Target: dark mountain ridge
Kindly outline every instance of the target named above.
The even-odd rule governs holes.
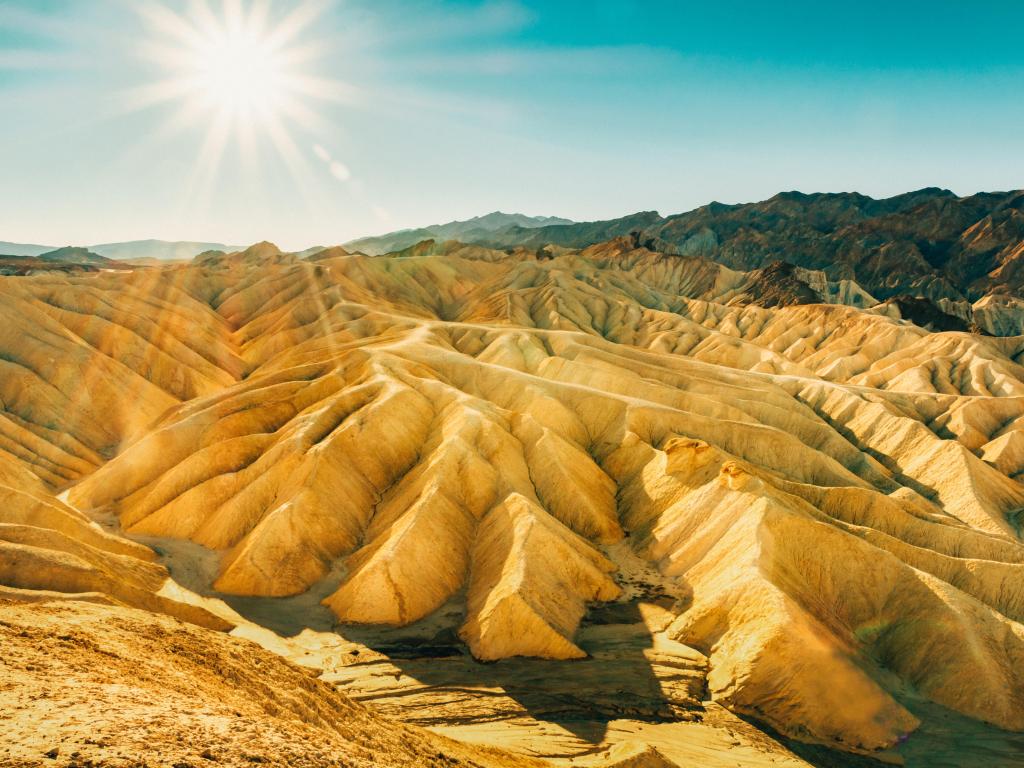
[[[1024,282],[1024,191],[986,192],[960,198],[949,190],[931,187],[879,200],[856,192],[830,193],[782,192],[763,202],[739,204],[710,203],[690,211],[663,217],[650,210],[611,220],[531,227],[507,226],[483,235],[466,233],[459,240],[500,248],[519,246],[538,248],[551,244],[569,248],[580,248],[635,232],[638,241],[662,252],[707,258],[734,269],[747,271],[761,269],[780,261],[804,268],[824,271],[831,280],[853,280],[880,300],[902,295],[929,299],[933,304],[944,300],[973,302],[993,293],[1019,294]]]

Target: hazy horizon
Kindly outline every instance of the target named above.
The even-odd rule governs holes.
[[[8,240],[0,238],[0,242],[15,243],[19,245],[59,248],[66,247],[77,247],[98,248],[134,242],[152,242],[174,244],[194,243],[208,245],[221,245],[233,248],[245,248],[263,242],[270,242],[287,251],[299,252],[310,248],[335,246],[358,240],[396,232],[426,229],[433,226],[474,219],[496,213],[511,215],[519,214],[534,217],[545,217],[558,218],[558,214],[534,213],[524,213],[520,211],[495,211],[483,212],[457,220],[431,222],[409,226],[399,224],[395,226],[332,242],[308,243],[304,245],[282,244],[269,237],[260,237],[242,242],[227,242],[223,238],[203,239],[184,237],[143,237],[98,243],[78,242],[57,243],[51,242],[27,242]],[[779,190],[771,196],[792,192],[807,194],[866,194],[859,190]],[[614,219],[645,211],[654,211],[663,217],[689,212],[694,208],[669,211],[645,208],[628,211],[607,218]],[[769,198],[754,200],[727,201],[721,200],[709,200],[693,208],[714,203],[731,205],[756,204]],[[964,193],[946,189],[961,198],[980,193],[1010,192],[1015,190],[1008,188],[1004,190],[987,189]],[[896,196],[925,189],[925,187],[897,192],[890,196]],[[591,220],[573,219],[573,223],[586,223]]]
[[[1013,41],[1024,7],[1009,3],[863,3],[855,15],[801,1],[778,8],[740,1],[715,5],[499,1],[491,2],[208,2],[0,0],[0,90],[10,119],[0,126],[0,158],[9,182],[0,193],[0,239],[11,242],[79,245],[150,239],[249,243],[268,239],[289,250],[338,243],[367,235],[469,218],[496,210],[590,221],[646,210],[677,213],[711,202],[753,202],[783,191],[855,191],[879,198],[934,185],[962,194],[1023,186],[1024,144],[1018,129],[1024,105],[1007,95],[1018,92],[1024,63]]]

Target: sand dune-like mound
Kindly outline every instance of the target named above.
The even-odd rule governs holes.
[[[327,250],[308,263],[264,243],[237,254],[208,254],[185,266],[125,275],[9,278],[0,295],[36,321],[46,351],[19,343],[17,329],[0,338],[11,371],[2,419],[4,457],[52,491],[69,487],[68,503],[97,519],[115,518],[122,533],[152,541],[187,540],[214,554],[218,563],[206,589],[234,597],[282,599],[315,591],[340,623],[401,628],[429,618],[444,605],[459,612],[458,636],[476,659],[587,657],[577,631],[592,606],[627,599],[611,550],[625,545],[672,583],[670,638],[707,655],[709,696],[788,735],[848,750],[872,752],[899,744],[920,725],[903,700],[914,695],[1003,728],[1024,730],[1024,547],[1021,542],[1024,394],[1021,339],[930,331],[886,312],[861,309],[871,298],[855,284],[836,285],[808,271],[787,270],[763,307],[749,276],[698,257],[669,256],[624,238],[580,251],[506,252],[455,243],[427,243],[385,258]],[[85,393],[73,383],[75,370],[92,382]],[[792,303],[807,289],[823,303]],[[41,582],[28,588],[73,591]]]

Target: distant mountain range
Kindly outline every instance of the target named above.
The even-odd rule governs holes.
[[[712,203],[684,213],[666,216],[650,210],[604,221],[576,222],[564,218],[495,212],[469,219],[356,239],[344,244],[346,251],[377,255],[400,252],[424,241],[454,241],[500,249],[523,248],[538,252],[561,248],[579,249],[626,235],[639,246],[666,255],[702,257],[739,271],[773,268],[769,273],[791,282],[786,265],[822,272],[829,281],[854,281],[879,301],[904,297],[926,298],[945,312],[970,320],[969,306],[986,296],[999,305],[1019,302],[1024,284],[1024,191],[980,193],[965,198],[940,188],[927,188],[879,200],[857,193],[819,193],[783,192],[761,202],[741,204]],[[143,264],[155,260],[189,259],[207,251],[232,252],[244,248],[216,243],[147,240],[91,246],[84,250],[97,256]],[[0,243],[0,254],[38,257],[54,249],[38,245]],[[302,258],[324,249],[317,247],[298,252]],[[95,259],[83,261],[80,253],[74,263],[95,264]]]
[[[81,247],[64,247],[33,255],[0,255],[0,275],[29,275],[41,272],[61,272],[74,274],[84,272],[96,272],[102,270],[129,270],[133,267],[126,262],[113,260]]]
[[[652,210],[605,221],[542,224],[536,217],[528,227],[501,214],[419,230],[409,230],[347,243],[346,248],[371,253],[401,250],[417,238],[452,239],[493,248],[581,248],[627,235],[645,248],[670,255],[701,256],[736,270],[751,271],[781,262],[806,269],[823,271],[830,281],[853,280],[881,301],[902,295],[926,298],[935,303],[968,303],[993,294],[1001,301],[1019,297],[1024,284],[1024,191],[982,193],[962,198],[945,189],[928,188],[880,200],[856,193],[818,193],[784,192],[762,202],[743,204],[711,203],[691,211],[665,217]],[[487,219],[490,226],[471,225]]]
[[[402,250],[424,240],[431,239],[439,241],[456,240],[469,243],[487,241],[506,232],[516,232],[570,225],[574,224],[573,220],[552,216],[529,216],[522,214],[508,214],[501,212],[494,212],[462,221],[454,221],[422,228],[401,230],[378,236],[360,238],[343,244],[347,251],[357,251],[370,255],[378,255]]]
[[[233,251],[241,249],[245,246],[236,246],[219,243],[187,241],[168,241],[149,239],[144,240],[102,244],[90,246],[90,250],[108,258],[120,260],[133,259],[188,260],[205,251],[214,250]]]
[[[169,241],[148,239],[142,240],[91,245],[81,249],[114,260],[156,260],[160,261],[179,260],[189,260],[200,253],[211,250],[230,251],[241,250],[245,246],[231,246],[220,243],[185,241]],[[37,257],[51,251],[62,250],[52,246],[7,242],[0,241],[0,255]]]
[[[33,257],[38,256],[48,251],[53,250],[53,246],[40,245],[36,244],[29,244],[0,241],[0,255],[9,256],[24,256]]]

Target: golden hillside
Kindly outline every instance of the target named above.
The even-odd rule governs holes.
[[[709,700],[794,738],[860,753],[894,748],[921,725],[907,700],[923,700],[1004,729],[1024,731],[1024,549],[1019,536],[1024,497],[1024,338],[931,332],[905,321],[890,304],[867,309],[855,283],[832,287],[833,303],[759,306],[757,277],[700,259],[654,253],[623,238],[579,251],[507,252],[453,243],[425,244],[393,256],[371,257],[331,248],[306,262],[264,243],[237,254],[207,254],[189,265],[132,271],[0,277],[0,486],[0,597],[75,595],[165,613],[215,629],[233,626],[222,614],[168,597],[167,580],[193,552],[217,558],[203,590],[225,597],[286,600],[316,593],[341,626],[374,625],[395,636],[445,613],[454,616],[457,639],[476,660],[595,658],[594,632],[583,626],[602,610],[644,602],[626,578],[626,561],[649,568],[665,589],[657,662],[678,669],[695,664],[704,689],[679,695],[694,708]],[[162,563],[133,537],[177,554]]]

